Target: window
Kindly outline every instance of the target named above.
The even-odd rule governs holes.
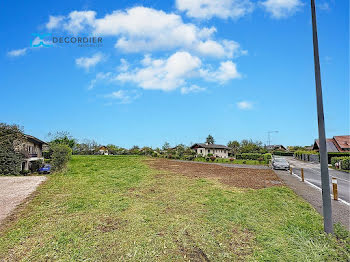
[[[210,149],[208,149],[208,153],[210,153]]]
[[[202,154],[202,149],[200,149],[200,153]]]

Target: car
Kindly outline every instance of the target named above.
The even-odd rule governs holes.
[[[44,165],[38,170],[39,174],[49,174],[51,171],[51,165],[47,164]]]
[[[272,161],[272,165],[273,169],[278,170],[276,169],[287,170],[290,168],[290,164],[288,163],[286,159],[282,158],[274,158]]]

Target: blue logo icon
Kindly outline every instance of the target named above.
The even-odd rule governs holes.
[[[31,46],[34,47],[39,47],[41,46],[46,47],[50,47],[51,45],[46,43],[45,40],[43,38],[51,35],[50,33],[40,34],[34,33],[31,35],[38,37],[40,39],[39,43],[34,43],[34,40],[38,39],[36,37],[33,41],[32,39]]]

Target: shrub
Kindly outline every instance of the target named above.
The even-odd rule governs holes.
[[[252,160],[257,160],[260,156],[261,158],[262,154],[256,153],[243,153],[241,154],[236,154],[236,159]]]
[[[273,155],[284,156],[292,156],[295,154],[292,152],[279,151],[275,151],[274,150]]]
[[[72,150],[69,146],[62,144],[57,144],[52,146],[52,150],[53,150],[51,163],[53,167],[53,170],[58,171],[58,170],[62,170],[66,165],[70,159],[72,154]]]
[[[213,161],[215,161],[216,157],[214,156],[210,156],[210,160]]]
[[[20,173],[21,175],[25,175],[24,176],[29,174],[30,172],[30,170],[21,170]]]
[[[268,161],[272,159],[272,154],[268,153],[267,153],[263,155],[265,161],[268,162],[270,162]]]
[[[335,164],[339,162],[341,163],[340,168],[344,170],[350,170],[350,157],[332,157],[331,159],[331,163],[334,168],[335,166]]]
[[[37,172],[40,167],[42,167],[43,163],[43,161],[41,160],[35,160],[37,161],[33,161],[31,162],[30,171],[33,172]]]
[[[208,161],[211,159],[208,157],[206,157],[205,160]]]
[[[328,155],[328,163],[331,164],[331,159],[334,157],[350,157],[350,152],[329,152]]]
[[[229,161],[232,162],[234,161],[234,158],[230,158]]]

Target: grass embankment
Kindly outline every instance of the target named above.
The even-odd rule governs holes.
[[[228,158],[217,158],[213,161],[211,160],[207,161],[206,158],[202,157],[198,157],[193,160],[195,161],[201,162],[216,163],[222,163],[233,164],[252,165],[263,165],[267,166],[268,164],[269,163],[264,160],[262,161],[255,160],[251,160],[235,159],[231,160]]]
[[[322,234],[322,219],[316,211],[286,187],[272,187],[258,190],[229,188],[213,180],[198,179],[152,170],[142,161],[143,157],[105,156],[73,156],[66,173],[53,174],[46,183],[41,186],[33,200],[20,211],[18,219],[7,222],[6,226],[0,234],[0,261],[189,261],[233,261],[237,260],[254,261],[347,261],[349,257],[349,246],[333,237]],[[343,231],[344,238],[348,235]]]

